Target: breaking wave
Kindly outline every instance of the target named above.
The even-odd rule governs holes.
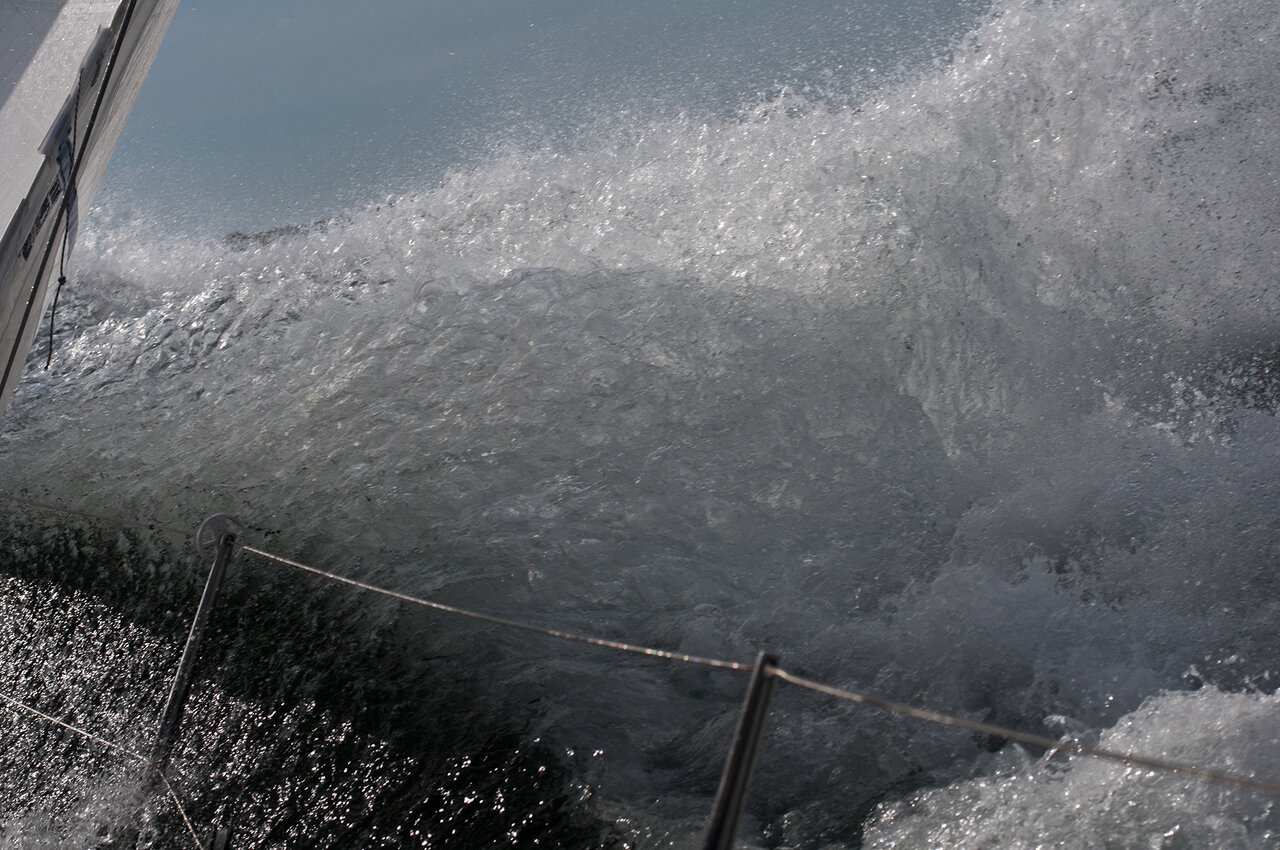
[[[160,233],[147,221],[105,221],[82,238],[71,305],[60,309],[54,370],[30,373],[0,432],[4,488],[188,526],[220,510],[244,516],[259,541],[364,579],[505,615],[687,651],[749,660],[762,645],[814,678],[989,720],[1254,771],[1273,736],[1280,442],[1275,415],[1278,106],[1274,2],[1003,3],[943,61],[851,105],[839,96],[781,90],[729,118],[603,119],[567,145],[497,148],[481,166],[330,222],[214,241]],[[485,808],[468,841],[532,823],[552,843],[684,844],[699,831],[740,696],[741,681],[539,644],[245,571],[236,600],[278,616],[247,621],[227,610],[230,653],[207,684],[203,736],[244,735],[221,762],[204,761],[194,740],[185,755],[202,800],[216,789],[261,846],[288,846],[321,804],[345,825],[314,846],[393,846],[406,839],[366,810],[450,824],[440,765],[485,753],[485,769],[460,781],[480,798],[501,784],[514,802]],[[1070,829],[1107,841],[1265,846],[1277,827],[1268,808],[1246,797],[1059,759],[783,692],[772,721],[746,833],[767,846],[858,845],[880,847],[1034,845]],[[115,641],[165,642],[183,628],[171,598],[191,600],[194,568],[178,550],[92,529],[11,519],[12,622],[40,623],[48,610],[22,594],[59,593],[71,560],[87,594],[73,608],[116,612],[78,625],[23,626],[70,706],[103,682],[148,699],[90,713],[109,730],[145,728],[166,686],[165,648],[135,671],[77,672]],[[297,729],[327,774],[286,755],[279,729]],[[5,830],[34,794],[25,786],[3,798]],[[127,595],[110,590],[143,567],[158,578]],[[25,743],[6,776],[40,758]],[[89,765],[72,774],[82,787],[107,768]]]

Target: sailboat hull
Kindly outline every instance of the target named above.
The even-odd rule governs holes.
[[[179,0],[69,0],[63,3],[14,4],[0,12],[0,49],[7,56],[0,68],[0,159],[6,164],[0,186],[0,214],[9,216],[0,249],[0,414],[6,408],[16,386],[67,253],[72,249],[81,211],[91,202]]]

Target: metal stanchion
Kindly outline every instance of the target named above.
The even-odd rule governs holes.
[[[151,767],[139,791],[140,795],[137,805],[140,811],[143,800],[154,795],[162,775],[167,771],[174,746],[177,742],[194,672],[226,569],[234,553],[237,530],[243,530],[243,523],[229,515],[214,515],[201,524],[196,536],[197,549],[203,555],[214,553],[215,557],[181,657],[150,755]],[[110,843],[110,847],[132,850],[137,844],[138,832],[137,826],[128,826],[118,839]],[[215,827],[209,846],[223,850],[229,847],[230,831]]]
[[[197,534],[197,546],[203,555],[214,549],[216,555],[183,652],[151,753],[151,760],[155,770],[162,773],[167,769],[172,749],[177,740],[194,671],[226,568],[233,556],[236,538],[234,527],[243,525],[227,515],[217,515],[206,520]]]
[[[768,710],[768,705],[776,680],[773,672],[779,662],[776,656],[761,652],[755,665],[713,809],[703,841],[703,850],[730,850],[739,819],[746,800],[759,742]]]

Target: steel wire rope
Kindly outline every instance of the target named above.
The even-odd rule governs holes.
[[[1187,779],[1257,791],[1280,798],[1280,783],[1220,770],[1202,768],[1173,761],[1089,746],[1069,739],[1057,739],[920,708],[871,695],[834,687],[773,667],[773,674],[790,684],[845,701],[862,704],[937,725],[948,726],[1058,752],[1069,753],[1180,776]],[[714,659],[573,633],[519,622],[409,595],[336,574],[244,544],[237,544],[243,551],[336,582],[405,602],[481,621],[565,640],[685,663],[747,672],[754,671],[755,664]],[[121,525],[190,536],[189,531],[158,523],[137,521],[40,502],[0,492],[0,498],[41,509],[116,523]]]
[[[754,670],[754,664],[710,658],[574,633],[511,620],[413,596],[349,578],[270,553],[248,545],[236,544],[244,551],[337,582],[409,603],[476,620],[565,640],[642,655],[715,668],[749,672]]]
[[[149,765],[161,779],[169,796],[187,828],[197,850],[204,850],[202,845],[176,791],[163,771],[151,764],[149,759],[132,749],[119,745],[88,731],[32,707],[4,693],[0,693],[0,698],[10,705],[10,709],[19,709],[43,720],[70,731],[90,741]]]
[[[1052,751],[1071,753],[1180,776],[1187,779],[1258,791],[1280,798],[1280,784],[1228,771],[1203,768],[1174,761],[1085,745],[1070,739],[1057,739],[947,714],[823,684],[770,665],[769,672],[781,680],[806,689],[851,702],[863,704],[930,723],[971,731]],[[349,578],[260,550],[243,544],[244,551],[338,582],[410,603],[483,621],[568,640],[682,662],[743,671],[754,671],[755,665],[694,656],[534,626],[423,599]]]
[[[1174,761],[1085,745],[1069,738],[1057,739],[947,714],[823,684],[775,667],[772,672],[781,680],[809,690],[847,701],[865,705],[939,725],[962,729],[1040,748],[1120,763],[1130,767],[1144,768],[1153,771],[1173,774],[1196,781],[1225,785],[1262,792],[1280,798],[1280,784],[1228,771],[1202,768]]]

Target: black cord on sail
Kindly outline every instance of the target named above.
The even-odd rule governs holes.
[[[58,286],[55,292],[50,312],[48,352],[45,367],[46,371],[50,368],[54,350],[55,320],[57,307],[61,291],[66,282],[65,266],[69,245],[72,224],[69,220],[63,230],[59,266]],[[78,109],[83,79],[83,67],[78,74],[73,108],[72,133],[72,149],[76,148],[76,137],[78,130]],[[69,205],[74,203],[75,184],[74,177],[68,183],[66,190]]]

